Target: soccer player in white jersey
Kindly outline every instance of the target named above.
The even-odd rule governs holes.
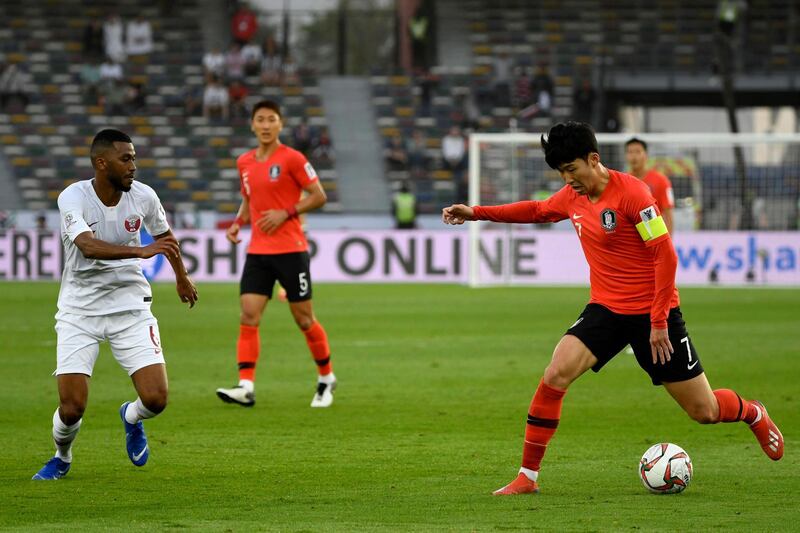
[[[58,197],[65,262],[56,315],[58,407],[53,416],[53,435],[57,453],[32,478],[38,480],[59,479],[68,473],[72,460],[71,447],[80,427],[88,396],[89,379],[99,352],[99,342],[108,340],[115,358],[131,377],[139,398],[121,405],[120,414],[125,429],[127,453],[134,466],[143,466],[149,458],[149,448],[141,421],[163,412],[167,402],[167,378],[157,322],[150,310],[153,295],[141,267],[140,261],[163,253],[175,271],[179,299],[192,307],[198,298],[196,289],[183,264],[178,242],[171,232],[160,200],[150,187],[134,180],[136,168],[134,147],[129,136],[119,130],[107,129],[98,133],[93,140],[90,156],[96,177],[69,185]],[[147,246],[141,245],[140,230],[143,224],[155,240]]]

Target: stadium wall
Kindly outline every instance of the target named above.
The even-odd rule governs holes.
[[[467,231],[447,231],[319,230],[311,233],[312,275],[315,282],[392,282],[465,283],[467,279]],[[680,285],[709,285],[713,270],[718,284],[729,286],[800,286],[800,232],[693,232],[676,234],[674,238],[679,260],[677,279]],[[481,279],[487,283],[588,285],[588,269],[575,236],[572,232],[519,229],[510,235],[503,231],[487,231],[482,235],[481,258]],[[60,276],[63,254],[59,235],[52,232],[10,231],[0,234],[0,280],[57,280]],[[181,230],[175,232],[181,242],[186,265],[195,280],[201,282],[238,282],[247,247],[231,245],[221,231]],[[173,281],[173,273],[163,255],[143,262],[146,275],[154,281]]]

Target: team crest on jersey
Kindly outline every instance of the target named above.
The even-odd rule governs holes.
[[[600,217],[601,227],[608,232],[615,230],[617,223],[617,215],[615,211],[611,209],[605,209],[601,212]]]
[[[125,219],[124,224],[126,230],[130,233],[135,233],[140,230],[141,224],[141,218],[137,215],[131,215]]]
[[[281,166],[276,164],[277,165],[271,165],[269,169],[269,174],[270,178],[272,181],[276,181],[279,177],[281,173]]]

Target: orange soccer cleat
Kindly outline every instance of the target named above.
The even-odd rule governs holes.
[[[763,450],[770,459],[776,461],[782,458],[784,451],[784,439],[779,429],[769,416],[765,407],[758,401],[753,401],[759,410],[760,414],[756,421],[750,424],[750,428],[756,437]]]
[[[539,488],[537,482],[529,479],[525,474],[520,472],[516,478],[509,484],[493,492],[494,495],[512,495],[534,493],[539,493]]]

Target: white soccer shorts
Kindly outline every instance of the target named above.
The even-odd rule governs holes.
[[[99,344],[103,341],[109,341],[113,355],[122,368],[130,375],[142,368],[154,364],[165,363],[161,346],[157,320],[149,310],[132,310],[100,316],[86,316],[58,311],[56,315],[57,349],[57,362],[56,375],[63,374],[78,373],[91,376],[94,366],[99,354]]]

